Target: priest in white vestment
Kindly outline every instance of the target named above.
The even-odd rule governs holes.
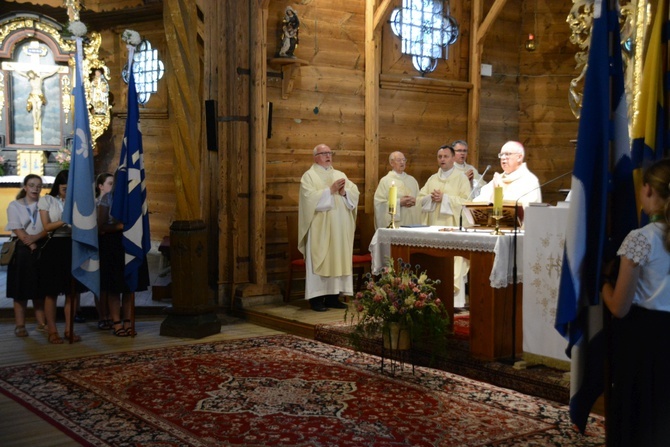
[[[531,203],[538,202],[542,202],[542,197],[538,178],[530,172],[524,160],[525,152],[523,145],[519,142],[513,141],[509,141],[503,145],[498,155],[504,173],[495,173],[493,179],[481,189],[479,195],[473,199],[474,202],[493,203],[494,186],[502,186],[503,190],[503,201],[518,202],[524,207]]]
[[[471,191],[470,182],[464,173],[454,168],[454,150],[451,146],[445,145],[440,148],[437,153],[437,159],[439,166],[438,172],[430,177],[419,193],[418,200],[422,210],[422,223],[429,225],[458,226],[463,202],[467,199]],[[469,261],[461,257],[454,257],[454,307],[466,307],[465,291],[466,276],[469,270]]]
[[[301,180],[299,208],[298,248],[305,258],[306,266],[306,275],[305,298],[310,301],[311,308],[316,311],[325,311],[328,307],[337,308],[345,308],[345,304],[339,301],[339,294],[353,295],[353,283],[352,260],[357,206],[359,198],[358,187],[342,172],[332,168],[333,152],[326,144],[319,144],[313,149],[314,163],[310,169],[304,173]]]
[[[397,193],[396,212],[394,218],[397,225],[417,225],[421,223],[421,209],[416,205],[416,201],[419,191],[419,185],[415,178],[405,172],[406,164],[407,161],[403,153],[397,151],[390,154],[389,158],[389,162],[392,168],[380,181],[375,193],[374,198],[375,228],[386,228],[390,225],[391,217],[389,211],[389,190],[391,185],[395,185],[397,189]]]
[[[466,160],[469,149],[468,143],[463,140],[456,140],[451,145],[454,149],[455,157],[454,168],[464,173],[470,182],[472,187],[471,198],[478,195],[480,190],[486,183],[476,168],[472,165],[467,163]]]

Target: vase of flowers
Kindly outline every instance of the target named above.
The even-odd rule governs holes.
[[[55,158],[58,163],[61,170],[69,169],[70,164],[71,160],[71,153],[70,149],[66,148],[62,148],[55,154]]]
[[[395,322],[391,322],[382,328],[382,337],[384,349],[391,350],[397,350],[402,351],[410,349],[411,345],[410,331],[406,326]]]
[[[436,296],[435,286],[441,281],[428,278],[427,271],[421,271],[419,264],[414,267],[398,258],[396,267],[393,262],[382,268],[378,277],[370,276],[363,291],[357,293],[345,313],[345,320],[352,324],[351,340],[354,347],[360,347],[364,338],[373,338],[381,333],[382,339],[386,339],[384,347],[388,349],[408,349],[412,342],[420,339],[427,339],[432,348],[443,349],[446,345],[446,336],[449,330],[450,322],[447,310],[440,298]]]

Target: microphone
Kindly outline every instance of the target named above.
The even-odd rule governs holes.
[[[512,344],[512,352],[511,357],[507,363],[514,365],[516,361],[516,315],[517,287],[517,244],[518,222],[518,212],[519,200],[530,193],[535,191],[564,177],[573,173],[573,171],[571,170],[547,181],[519,196],[515,202],[514,215],[513,250],[513,263],[512,278],[513,282],[512,287],[512,320],[511,324],[512,332],[511,336]]]
[[[462,213],[463,207],[461,207],[461,209],[459,219],[459,231],[463,231],[462,222]],[[472,200],[472,197],[475,191],[477,191],[477,188],[472,188],[471,192],[467,198],[466,197],[466,201],[468,201]],[[480,179],[483,179],[486,174],[491,167],[491,165],[487,165],[487,166],[485,170],[480,177]]]
[[[571,170],[547,181],[543,183],[538,186],[531,189],[520,196],[517,199],[515,203],[515,210],[518,205],[520,199],[533,192],[564,177],[573,173],[573,171]]]

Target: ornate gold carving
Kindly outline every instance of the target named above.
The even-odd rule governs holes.
[[[628,106],[629,126],[631,128],[636,117],[638,108],[643,60],[643,51],[647,26],[651,18],[649,0],[619,0],[620,15],[620,24],[621,42],[623,50],[624,80]],[[570,38],[571,43],[579,46],[579,52],[575,55],[576,69],[580,71],[579,76],[573,79],[570,84],[568,101],[575,118],[579,118],[582,104],[583,83],[587,65],[593,19],[593,0],[573,0],[573,6],[566,20],[572,31]]]
[[[575,54],[576,68],[580,73],[578,77],[573,79],[570,83],[568,100],[572,111],[576,118],[579,118],[581,109],[582,101],[583,82],[586,70],[588,57],[588,50],[590,43],[590,34],[593,20],[592,13],[593,0],[573,0],[573,6],[566,20],[572,32],[570,38],[570,42],[578,46],[580,51]]]
[[[17,176],[23,177],[29,174],[36,174],[42,176],[44,175],[44,166],[46,157],[43,151],[37,151],[17,150]]]
[[[94,147],[96,141],[104,132],[109,126],[111,119],[111,106],[108,101],[109,89],[108,81],[110,78],[110,71],[105,62],[99,59],[98,54],[101,43],[101,35],[96,32],[92,32],[89,37],[89,42],[84,48],[84,58],[83,65],[85,77],[83,81],[86,94],[86,101],[89,108],[89,120],[92,139]]]

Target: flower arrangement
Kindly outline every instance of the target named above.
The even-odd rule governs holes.
[[[428,278],[426,270],[421,272],[419,264],[414,267],[398,258],[397,267],[391,262],[381,270],[380,275],[376,278],[369,275],[365,290],[356,294],[351,305],[345,312],[345,319],[354,325],[350,340],[354,346],[360,346],[362,338],[370,338],[388,329],[389,324],[396,323],[408,330],[412,339],[426,337],[439,343],[434,343],[434,347],[445,347],[438,339],[445,337],[449,329],[449,315],[444,304],[436,294],[435,286],[441,281]]]
[[[66,148],[62,148],[55,154],[55,158],[58,163],[61,170],[69,169],[70,164],[71,160],[71,153],[70,149]]]

